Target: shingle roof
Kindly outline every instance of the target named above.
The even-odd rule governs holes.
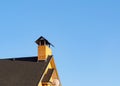
[[[42,82],[49,82],[52,75],[54,71],[54,69],[48,69],[48,70],[43,79]]]
[[[37,62],[37,56],[35,57],[20,58],[10,59],[6,59],[0,60],[0,86],[37,86],[46,68],[52,57],[53,56],[49,56],[47,60],[43,61],[41,61]]]

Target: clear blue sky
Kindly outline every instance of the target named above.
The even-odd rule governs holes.
[[[27,56],[32,56],[37,55],[37,45],[33,42],[41,35],[47,38],[51,42],[55,45],[55,48],[52,48],[60,78],[63,86],[120,86],[120,1],[118,0],[18,0],[1,0],[0,3],[0,58],[16,57]]]

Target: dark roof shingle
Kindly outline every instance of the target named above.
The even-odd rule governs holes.
[[[46,68],[52,57],[53,56],[49,56],[47,60],[45,61],[41,61],[37,62],[37,57],[20,58],[12,59],[6,59],[0,60],[0,86],[37,86]]]
[[[49,82],[52,75],[54,71],[53,67],[52,69],[48,69],[48,70],[43,79],[42,82]]]

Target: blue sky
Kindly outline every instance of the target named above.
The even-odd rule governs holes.
[[[15,57],[28,56],[32,56],[37,55],[37,45],[33,42],[41,35],[45,37],[52,43],[55,45],[55,48],[52,48],[60,78],[63,86],[120,86],[120,9],[119,0],[62,0],[18,0],[20,1],[14,0],[1,0],[0,3],[0,40],[1,38],[0,47],[0,57],[3,58]]]

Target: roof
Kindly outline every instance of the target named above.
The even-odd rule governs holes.
[[[22,58],[8,59],[4,59],[0,60],[0,86],[37,86],[46,68],[52,57],[53,56],[50,56],[46,59],[48,60],[42,61],[37,62],[37,56],[33,57],[28,57]]]
[[[48,70],[43,79],[42,82],[49,82],[52,75],[54,71],[54,69],[48,69]]]
[[[41,40],[42,42],[42,40],[46,41],[46,44],[49,45],[53,46],[54,48],[54,45],[52,44],[46,39],[42,36],[40,37],[35,41],[37,45],[38,43],[38,46]]]

